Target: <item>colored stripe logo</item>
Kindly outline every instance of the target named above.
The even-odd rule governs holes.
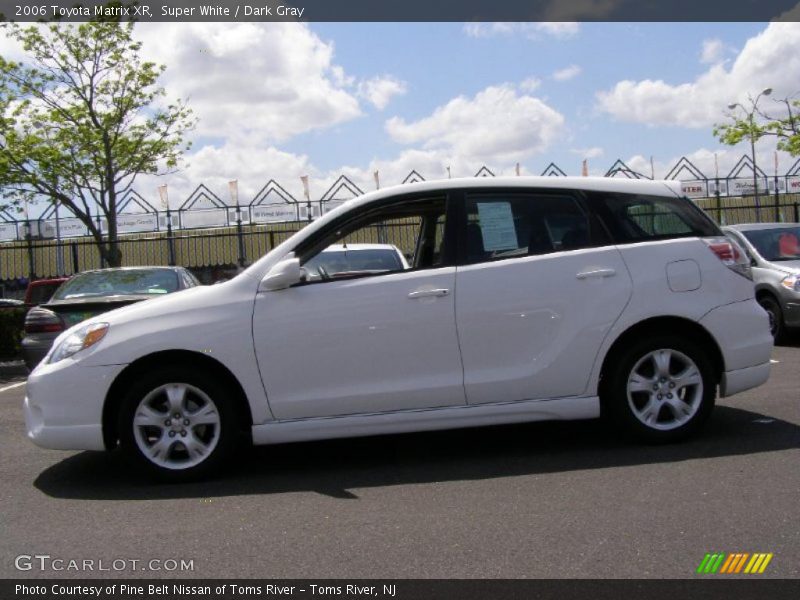
[[[773,553],[719,553],[706,553],[696,571],[699,574],[760,574],[764,572],[773,557]]]

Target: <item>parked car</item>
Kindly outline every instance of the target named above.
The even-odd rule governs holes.
[[[305,263],[304,268],[309,279],[321,279],[350,277],[355,275],[378,274],[382,272],[404,270],[409,268],[408,262],[400,250],[392,244],[375,244],[352,243],[344,245],[340,244],[329,246],[312,259]]]
[[[735,225],[722,228],[726,234],[743,247],[751,264],[756,291],[756,298],[769,316],[771,332],[776,340],[781,340],[790,329],[800,327],[800,223],[759,223]]]
[[[0,298],[0,308],[24,308],[25,304],[23,301],[10,298]]]
[[[55,339],[66,329],[89,318],[113,309],[199,285],[198,281],[187,269],[180,267],[127,267],[87,271],[74,276],[60,286],[48,302],[32,309],[26,315],[24,326],[25,335],[21,343],[23,359],[29,369],[33,369],[46,355]]]
[[[718,390],[722,398],[760,385],[768,379],[772,344],[767,315],[756,302],[749,264],[716,224],[667,182],[588,178],[517,177],[426,182],[379,190],[343,204],[289,238],[231,281],[141,303],[92,318],[63,332],[28,380],[25,413],[29,439],[46,448],[101,450],[119,448],[132,464],[160,478],[175,481],[204,476],[226,464],[241,439],[264,444],[557,419],[587,419],[604,415],[630,435],[652,442],[671,442],[695,434],[712,412]],[[407,267],[312,280],[307,269],[327,247],[376,237],[390,226],[407,228],[415,247]]]
[[[69,277],[58,277],[56,278],[51,278],[31,281],[28,285],[26,290],[24,303],[29,307],[37,306],[46,303],[53,295],[60,285],[67,281]]]

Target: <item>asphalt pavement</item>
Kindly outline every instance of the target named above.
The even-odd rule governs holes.
[[[181,485],[156,485],[134,478],[118,456],[106,453],[45,451],[26,441],[21,406],[24,390],[13,377],[0,384],[0,578],[39,577],[476,578],[691,578],[707,552],[773,553],[764,577],[800,577],[800,344],[775,349],[772,377],[767,385],[720,402],[702,437],[678,445],[642,446],[616,439],[598,422],[547,423],[254,448],[244,453],[223,477],[210,482]],[[17,570],[33,562],[31,570]]]

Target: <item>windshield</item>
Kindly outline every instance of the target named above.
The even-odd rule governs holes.
[[[154,295],[171,293],[178,289],[178,277],[174,271],[165,269],[127,269],[112,271],[101,271],[79,274],[63,284],[52,298],[54,300],[64,300],[88,297],[98,297],[122,295]]]
[[[800,226],[796,227],[783,227],[770,229],[750,230],[741,232],[764,259],[771,262],[795,260],[800,259]]]
[[[402,270],[403,266],[396,252],[391,249],[351,249],[333,251],[325,250],[307,262],[304,266],[310,272],[316,272],[320,266],[331,276],[339,273],[361,271],[389,271]]]

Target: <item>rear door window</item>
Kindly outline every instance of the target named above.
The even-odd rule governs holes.
[[[468,195],[466,205],[465,263],[469,264],[499,259],[504,259],[578,249],[591,246],[589,219],[575,199],[568,194],[504,194]]]

